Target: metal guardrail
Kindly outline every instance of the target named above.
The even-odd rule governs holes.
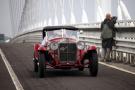
[[[116,39],[115,37],[116,42],[116,46],[114,47],[112,52],[111,55],[110,54],[112,60],[116,62],[121,62],[130,64],[135,65],[135,27],[125,28],[124,26],[123,28],[119,27],[118,29],[117,27],[118,31],[116,34]],[[98,49],[99,54],[101,51],[101,41],[100,37],[101,31],[99,28],[84,28],[84,34],[80,36],[80,41],[84,41],[86,44],[87,45],[96,45]]]
[[[135,65],[135,21],[131,20],[133,21],[124,22],[126,23],[122,22],[116,22],[118,23],[116,24],[120,26],[117,26],[118,32],[116,34],[116,39],[115,37],[116,42],[116,46],[113,50],[110,56],[111,56],[111,59],[116,62],[121,62],[126,63],[131,65]],[[100,53],[101,49],[101,40],[100,38],[101,30],[99,29],[100,23],[95,23],[95,26],[92,27],[92,24],[86,24],[80,25],[82,24],[73,25],[80,28],[85,32],[81,35],[80,36],[80,41],[84,41],[86,44],[87,45],[96,45],[98,49],[97,51]],[[19,43],[24,42],[22,43],[27,42],[33,43],[37,42],[41,42],[42,40],[41,30],[37,29],[39,30],[35,30],[27,32],[26,32],[17,36],[14,38],[13,38],[11,42],[17,42]],[[125,26],[122,26],[123,25]]]
[[[117,21],[118,22],[114,25],[117,27],[135,27],[135,20],[126,20],[122,21],[124,20],[121,20]],[[98,23],[82,23],[84,24],[80,23],[82,24],[76,24],[72,26],[75,26],[79,27],[83,28],[81,27],[86,28],[99,28],[101,26],[101,22],[96,22]]]

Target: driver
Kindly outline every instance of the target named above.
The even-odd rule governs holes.
[[[41,43],[42,46],[45,46],[46,44],[46,33],[43,29],[42,35],[43,33],[43,39]],[[45,55],[46,59],[49,63],[52,63],[52,58],[51,54],[47,52]]]
[[[43,37],[43,41],[41,43],[42,46],[45,46],[46,42],[46,33],[44,29],[42,32]]]
[[[46,38],[44,37],[41,43],[42,46],[45,46],[46,42]]]

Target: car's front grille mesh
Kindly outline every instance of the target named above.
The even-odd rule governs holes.
[[[75,43],[63,43],[59,44],[59,56],[61,61],[75,61],[76,59],[77,48]]]

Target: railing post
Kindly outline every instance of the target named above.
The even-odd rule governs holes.
[[[121,51],[120,53],[120,61],[118,62],[122,62],[123,53]]]
[[[114,54],[114,61],[116,61],[116,55],[117,51],[115,49]]]
[[[135,54],[132,54],[132,64],[130,65],[135,66]]]
[[[116,51],[116,62],[120,61],[119,60],[119,51]]]
[[[125,63],[128,64],[130,60],[130,55],[131,54],[127,53],[127,58]]]

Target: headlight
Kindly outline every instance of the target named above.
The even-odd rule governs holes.
[[[58,49],[58,43],[50,43],[50,49],[54,50]]]
[[[77,48],[82,50],[83,49],[85,48],[85,43],[83,42],[78,42],[77,44]]]

